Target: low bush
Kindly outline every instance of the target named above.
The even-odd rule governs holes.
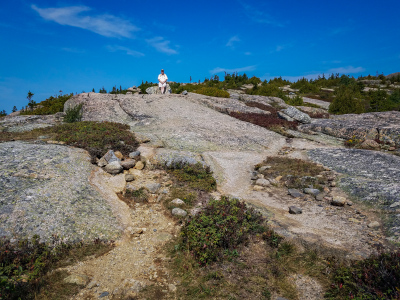
[[[373,255],[367,259],[354,262],[349,266],[344,266],[338,264],[334,266],[333,278],[334,282],[325,296],[325,298],[332,299],[400,299],[400,253],[384,253],[379,255]]]
[[[213,87],[200,87],[202,88],[195,89],[194,92],[200,94],[216,97],[229,98],[230,96],[230,94],[226,91]]]
[[[329,107],[329,113],[334,114],[347,114],[354,113],[359,114],[365,112],[365,108],[362,100],[361,99],[361,95],[358,89],[355,85],[342,85],[335,91],[336,96],[332,102]]]
[[[55,139],[66,143],[73,146],[85,149],[91,154],[93,160],[101,157],[109,150],[120,151],[124,156],[137,149],[138,143],[135,139],[133,133],[129,131],[129,126],[124,124],[109,122],[100,122],[85,121],[60,125],[47,129],[51,132],[56,134]]]
[[[186,165],[176,168],[168,170],[180,181],[185,182],[192,188],[209,192],[216,189],[216,182],[209,167],[205,167],[200,163],[192,165]]]
[[[298,123],[296,122],[292,122],[281,119],[276,115],[272,114],[247,113],[232,112],[231,111],[230,116],[237,118],[237,119],[251,123],[268,129],[271,129],[276,126],[284,127],[290,129],[296,129]]]
[[[70,264],[86,256],[95,254],[100,255],[108,251],[113,247],[113,243],[96,240],[93,243],[87,244],[82,243],[68,244],[62,242],[57,237],[53,237],[52,241],[48,244],[39,241],[40,237],[36,235],[30,240],[26,239],[22,240],[17,243],[12,243],[7,239],[0,239],[0,299],[40,299],[37,294],[43,292],[40,290],[51,288],[51,282],[47,282],[43,278],[48,271],[67,264],[63,260],[68,257]]]
[[[226,197],[222,197],[219,201],[213,200],[207,205],[203,211],[188,220],[181,232],[182,240],[180,247],[189,251],[194,255],[199,265],[205,265],[211,262],[238,255],[237,247],[247,241],[250,234],[261,233],[267,231],[264,218],[253,209],[237,199],[230,199]]]
[[[66,114],[64,117],[64,122],[69,123],[71,123],[81,121],[82,117],[82,110],[83,104],[80,104],[72,108],[67,109]]]
[[[297,95],[296,96],[292,98],[288,97],[286,101],[285,101],[288,105],[295,106],[300,106],[304,105],[303,100],[303,98]]]
[[[33,107],[33,109],[31,110],[22,111],[21,114],[24,115],[45,115],[54,114],[58,112],[62,112],[63,111],[65,102],[73,96],[73,93],[69,94],[70,95],[51,96],[45,100],[37,104],[36,105],[37,108]]]

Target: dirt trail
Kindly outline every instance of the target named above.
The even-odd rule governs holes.
[[[173,219],[166,214],[162,203],[156,202],[152,199],[150,203],[136,203],[132,209],[120,199],[116,213],[122,215],[127,226],[124,237],[116,243],[116,247],[105,255],[96,258],[92,257],[85,261],[69,267],[65,268],[71,274],[88,276],[89,282],[74,299],[97,299],[102,295],[101,299],[125,299],[129,296],[133,297],[137,295],[139,291],[148,285],[153,284],[159,285],[161,289],[167,292],[174,291],[174,283],[164,267],[165,255],[162,247],[179,232],[179,227]],[[160,172],[144,171],[141,178],[142,181],[152,181],[154,176],[160,176]]]

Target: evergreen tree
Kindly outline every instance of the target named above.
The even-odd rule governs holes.
[[[12,110],[12,112],[14,112],[18,111],[17,107],[15,105]]]
[[[31,110],[32,108],[33,110],[33,108],[36,104],[36,102],[31,98],[34,96],[34,92],[33,94],[29,89],[28,95],[27,93],[28,105]]]
[[[361,99],[361,94],[358,89],[357,85],[341,85],[336,92],[336,96],[332,102],[329,107],[329,113],[336,114],[346,114],[355,113],[357,114],[365,112],[365,108]]]

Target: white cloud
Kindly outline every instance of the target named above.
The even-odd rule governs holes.
[[[240,38],[239,37],[235,35],[236,36],[231,37],[227,43],[226,46],[228,47],[232,47],[232,48],[234,47],[234,43],[237,42],[241,41],[240,40]]]
[[[245,52],[244,54],[248,56],[252,55],[252,53],[250,52]]]
[[[233,73],[237,72],[239,73],[241,72],[252,71],[256,69],[256,66],[254,65],[252,66],[250,66],[239,68],[230,69],[217,67],[212,70],[208,71],[211,73],[209,74],[215,74],[223,72],[229,73]]]
[[[352,66],[347,66],[349,67],[343,67],[330,69],[329,68],[328,73],[332,73],[349,74],[360,73],[365,71],[365,68],[361,67],[356,67],[356,68]]]
[[[80,28],[88,30],[107,37],[115,37],[122,38],[120,37],[133,38],[132,33],[137,31],[140,29],[129,21],[108,14],[92,16],[82,15],[82,13],[90,11],[91,8],[84,6],[73,6],[57,8],[40,8],[35,5],[31,5],[32,9],[39,13],[42,18],[46,20],[53,21],[61,25],[66,25]]]
[[[168,54],[177,54],[179,53],[175,50],[169,47],[170,41],[166,40],[165,41],[163,37],[154,37],[156,38],[148,39],[147,38],[146,42],[157,50],[157,51]]]
[[[285,49],[285,46],[279,45],[277,47],[276,45],[276,50],[275,48],[276,52],[280,52],[281,50]]]
[[[142,57],[146,55],[142,53],[134,50],[132,50],[126,47],[122,46],[114,45],[116,46],[109,46],[111,45],[107,46],[107,49],[111,52],[122,51],[127,53],[125,54],[136,57]]]

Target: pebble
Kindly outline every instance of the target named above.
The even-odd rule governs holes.
[[[177,198],[173,200],[172,199],[171,204],[178,205],[184,205],[185,203],[184,201],[178,198]]]
[[[140,156],[141,152],[139,151],[135,151],[130,153],[129,154],[130,159],[131,158],[136,158],[134,157]]]
[[[261,179],[261,178],[257,180],[256,180],[255,184],[261,186],[265,187],[270,186],[270,182],[266,179]]]
[[[293,197],[298,198],[298,197],[302,198],[306,196],[298,190],[296,189],[288,189],[288,194],[289,194]]]
[[[302,214],[302,209],[295,206],[290,206],[289,209],[289,213],[292,214]]]
[[[144,163],[140,161],[138,161],[135,165],[135,167],[133,168],[140,170],[142,170],[144,167]]]
[[[339,196],[335,196],[332,201],[331,204],[335,206],[344,206],[346,203],[346,198]]]
[[[253,188],[254,191],[260,191],[264,190],[264,187],[258,185],[254,185]]]
[[[128,182],[134,181],[135,179],[134,175],[130,174],[125,174],[125,181]]]
[[[375,221],[372,222],[367,225],[369,228],[376,228],[380,227],[380,226],[379,222]]]
[[[172,214],[176,216],[178,216],[185,217],[187,214],[188,213],[184,210],[179,208],[176,208],[172,209]]]
[[[305,188],[304,191],[304,193],[316,196],[321,193],[320,192],[318,189],[309,188]]]
[[[109,295],[109,292],[105,291],[106,292],[102,292],[99,297],[100,298],[101,298],[105,297]]]

